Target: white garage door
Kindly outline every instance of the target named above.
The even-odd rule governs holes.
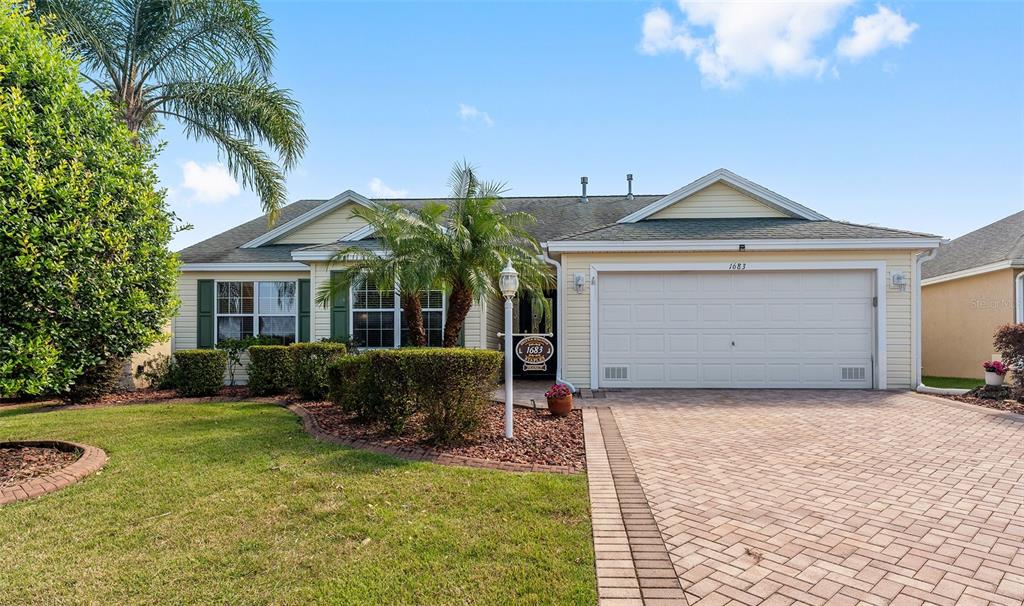
[[[873,384],[872,358],[874,349],[873,273],[868,271],[790,271],[732,272],[600,273],[598,279],[598,366],[601,387],[821,388],[871,388]]]

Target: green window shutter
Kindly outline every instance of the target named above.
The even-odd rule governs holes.
[[[330,318],[331,338],[338,340],[346,340],[350,337],[349,322],[349,292],[347,288],[342,288],[337,290],[332,300]],[[331,281],[337,281],[340,277],[338,272],[331,272]]]
[[[311,339],[310,321],[311,321],[311,288],[309,279],[299,279],[298,284],[299,308],[299,316],[298,339],[301,342],[309,342]]]
[[[214,307],[215,303],[214,280],[210,279],[197,280],[198,287],[197,308],[198,312],[197,323],[197,348],[214,348]]]

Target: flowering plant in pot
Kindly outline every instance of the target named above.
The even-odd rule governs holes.
[[[1001,386],[1003,383],[1005,374],[1009,371],[1009,367],[1000,361],[983,362],[983,367],[985,371],[985,375],[986,385],[993,386]]]
[[[549,413],[553,415],[563,417],[569,415],[572,409],[573,394],[567,386],[563,384],[555,384],[549,390],[545,392]]]

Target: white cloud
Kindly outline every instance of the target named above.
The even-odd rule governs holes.
[[[375,177],[370,180],[368,187],[375,198],[404,198],[408,196],[408,190],[402,189],[393,189],[384,184],[380,178]]]
[[[654,8],[644,15],[639,51],[648,54],[680,53],[694,61],[706,84],[723,87],[735,86],[750,76],[784,77],[836,75],[833,52],[818,50],[825,39],[835,35],[846,10],[854,0],[821,0],[814,2],[795,2],[779,0],[709,2],[705,1],[677,0],[681,15],[677,17],[663,8]],[[905,44],[917,25],[908,23],[899,15],[880,5],[875,14],[854,19],[852,36],[841,40],[835,52],[844,57],[863,57],[889,45]]]
[[[461,103],[459,103],[458,115],[464,124],[474,123],[481,123],[488,127],[494,126],[494,122],[487,112],[483,112],[474,106]]]
[[[915,23],[908,23],[904,17],[884,6],[879,5],[875,14],[857,17],[854,21],[852,28],[852,35],[842,38],[837,45],[837,52],[840,56],[853,60],[857,60],[875,53],[888,46],[895,46],[900,47],[909,42],[911,35],[919,26]]]
[[[241,190],[240,186],[221,163],[210,163],[201,165],[189,159],[182,167],[182,180],[181,187],[191,192],[191,200],[196,202],[209,203],[218,203],[239,194]]]

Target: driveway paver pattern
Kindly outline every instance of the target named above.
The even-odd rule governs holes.
[[[911,393],[850,391],[638,390],[610,394],[599,405],[609,407],[689,604],[711,605],[724,604],[1024,604],[1024,418]],[[587,415],[588,459],[609,445],[592,443],[591,434],[600,427],[597,414]]]

